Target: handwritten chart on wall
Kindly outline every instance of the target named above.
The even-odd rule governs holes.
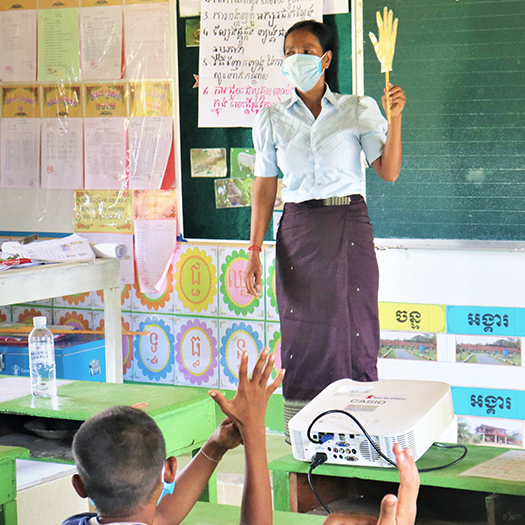
[[[199,127],[251,127],[255,115],[259,109],[287,99],[292,95],[293,88],[281,73],[283,62],[283,40],[286,29],[301,19],[322,19],[322,3],[311,0],[299,0],[291,6],[287,0],[275,0],[270,6],[264,0],[253,0],[247,3],[242,0],[233,0],[227,3],[219,0],[204,0],[201,16],[200,60],[199,69]]]
[[[438,0],[431,2],[406,0],[387,3],[399,19],[395,64],[390,81],[402,86],[407,96],[407,104],[403,114],[403,165],[400,178],[393,184],[382,181],[371,168],[367,173],[367,201],[376,238],[519,240],[525,239],[525,148],[525,133],[522,89],[525,82],[525,50],[521,31],[525,24],[525,3],[521,1],[488,2]],[[380,99],[384,85],[372,44],[365,38],[365,94]],[[364,33],[376,30],[376,13],[384,8],[384,0],[371,0],[364,3]]]
[[[226,148],[228,163],[228,177],[231,177],[230,154],[231,150],[237,148],[247,149],[253,147],[251,128],[235,127],[226,127],[227,124],[213,124],[217,127],[199,127],[199,84],[203,81],[199,76],[199,47],[189,47],[186,43],[186,32],[190,22],[199,20],[178,17],[179,82],[179,100],[181,111],[181,151],[184,236],[188,238],[229,239],[249,239],[251,207],[236,209],[217,209],[215,205],[214,187],[209,179],[191,177],[191,157],[190,150],[196,148]],[[347,13],[324,15],[323,21],[328,24],[334,33],[338,35],[338,47],[332,61],[329,82],[332,90],[344,93],[352,93],[351,62],[351,15]],[[282,37],[277,39],[279,52],[282,56]],[[266,240],[273,239],[271,226]],[[223,27],[223,22],[214,24]]]

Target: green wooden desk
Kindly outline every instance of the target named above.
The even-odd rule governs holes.
[[[447,469],[420,474],[421,486],[437,487],[499,494],[525,496],[525,482],[504,481],[487,478],[460,476],[461,473],[512,449],[503,448],[476,446],[468,446],[468,454],[461,462]],[[307,475],[309,468],[309,463],[295,460],[291,454],[269,463],[269,467],[273,472],[274,509],[283,511],[296,510],[300,506],[298,502],[297,487],[303,485],[299,479],[303,479]],[[359,480],[371,480],[385,482],[399,482],[397,469],[332,465],[324,464],[314,470],[314,475],[336,478],[351,478]],[[439,449],[432,446],[417,463],[419,469],[442,465],[451,462],[461,454],[461,449]]]
[[[177,455],[200,448],[216,428],[215,403],[202,389],[183,387],[86,382],[82,381],[73,381],[68,384],[59,387],[56,402],[45,399],[35,399],[29,395],[10,401],[0,402],[0,421],[3,414],[65,419],[83,421],[102,410],[115,405],[124,405],[131,406],[141,403],[147,403],[143,410],[153,418],[161,429],[165,438],[168,455]],[[0,390],[4,378],[13,379],[7,376],[0,376]],[[29,386],[29,378],[16,378],[22,381],[26,381]]]
[[[142,409],[150,415],[159,426],[165,438],[168,455],[177,455],[198,450],[216,429],[215,402],[201,389],[186,387],[86,382],[82,381],[73,381],[58,387],[58,395],[55,401],[50,400],[36,399],[29,395],[9,401],[0,402],[0,430],[11,426],[13,432],[2,437],[2,444],[7,439],[9,445],[20,445],[27,446],[31,453],[31,459],[59,462],[72,462],[70,451],[71,442],[52,443],[56,440],[44,440],[50,443],[50,451],[42,454],[42,450],[31,451],[31,444],[17,443],[16,440],[24,437],[17,421],[26,421],[28,416],[82,421],[102,410],[115,405],[133,406],[139,403],[148,403]],[[216,476],[214,474],[202,499],[217,502]],[[0,391],[3,379],[26,381],[29,388],[29,378],[13,378],[9,376],[0,376]],[[16,492],[16,469],[8,471]],[[0,521],[0,525],[16,524],[16,521],[10,521],[5,524]],[[69,453],[68,457],[62,455],[65,447]],[[41,445],[43,440],[34,438]],[[56,445],[58,453],[53,452]]]
[[[198,502],[187,517],[182,523],[182,525],[234,525],[240,522],[240,507],[235,506]],[[299,515],[286,512],[275,511],[273,519],[274,525],[321,525],[327,517],[303,514]]]
[[[17,512],[16,497],[17,493],[16,478],[16,459],[29,459],[29,451],[25,449],[17,447],[4,447],[0,446],[0,525],[16,525],[17,521]]]

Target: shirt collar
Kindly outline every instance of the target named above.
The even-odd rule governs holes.
[[[339,109],[339,104],[337,99],[334,94],[330,89],[327,83],[325,83],[326,88],[323,97],[325,99],[333,105],[337,109]],[[289,109],[292,105],[301,100],[296,90],[294,89],[293,93],[286,106],[286,109]]]
[[[326,85],[326,89],[323,98],[325,98],[337,109],[339,109],[339,103],[335,95],[330,89],[327,83]]]

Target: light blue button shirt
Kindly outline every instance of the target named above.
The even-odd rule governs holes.
[[[284,187],[282,197],[284,202],[302,202],[307,200],[364,193],[364,177],[360,156],[362,150],[369,164],[381,156],[386,141],[387,121],[381,114],[377,104],[373,98],[334,94],[327,85],[322,101],[322,110],[316,120],[295,91],[289,100],[259,110],[253,125],[253,141],[256,152],[255,175],[259,177],[275,177],[282,170]]]

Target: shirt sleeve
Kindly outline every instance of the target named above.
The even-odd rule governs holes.
[[[279,170],[277,164],[277,160],[275,143],[273,138],[272,127],[269,108],[265,107],[258,112],[253,123],[252,134],[254,146],[256,152],[254,173],[256,177],[274,177],[278,176]]]
[[[388,122],[382,115],[376,102],[372,97],[364,96],[359,99],[357,110],[357,118],[359,125],[360,139],[361,145],[366,157],[367,161],[370,165],[378,158],[382,155],[386,139],[386,134],[388,127]]]

